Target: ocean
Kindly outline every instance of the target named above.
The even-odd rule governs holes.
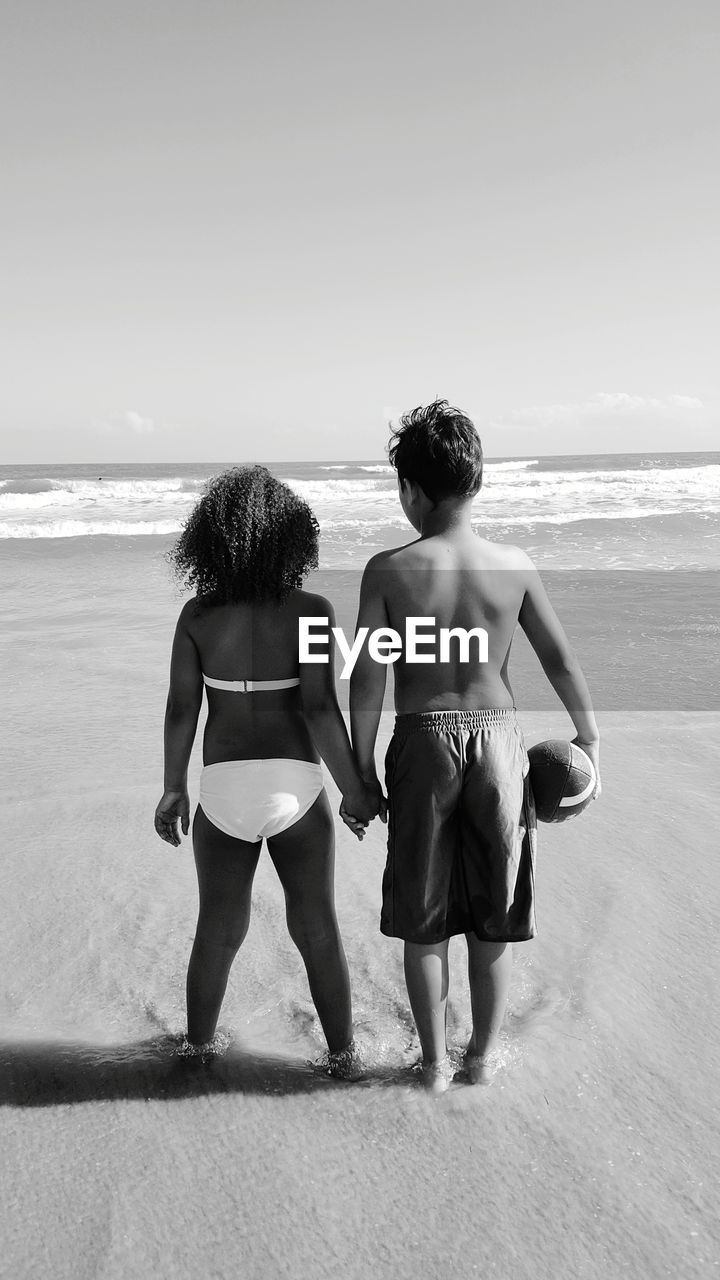
[[[0,468],[0,573],[4,620],[0,649],[4,718],[1,807],[6,852],[1,960],[0,1106],[105,1117],[126,1126],[142,1147],[147,1124],[189,1162],[200,1116],[222,1145],[233,1102],[260,1100],[263,1126],[284,1135],[299,1165],[309,1126],[339,1125],[370,1135],[392,1166],[391,1125],[406,1135],[408,1151],[425,1150],[444,1124],[460,1146],[468,1179],[475,1159],[462,1145],[475,1136],[500,1181],[510,1169],[537,1222],[549,1221],[548,1170],[563,1236],[541,1232],[539,1271],[506,1257],[501,1276],[705,1276],[718,1258],[706,1217],[712,1210],[712,1062],[720,1050],[711,1010],[717,980],[710,957],[717,899],[712,861],[718,750],[720,452],[490,460],[475,508],[476,527],[487,537],[521,544],[535,560],[588,677],[604,736],[604,796],[579,822],[540,832],[537,941],[517,947],[500,1082],[478,1102],[458,1086],[432,1112],[416,1110],[412,1065],[418,1051],[403,984],[401,954],[377,929],[384,832],[376,825],[361,847],[338,831],[337,905],[349,958],[358,1026],[372,1067],[356,1092],[314,1093],[311,1061],[323,1046],[298,960],[285,934],[282,895],[266,857],[257,873],[250,933],[236,964],[220,1021],[233,1042],[215,1077],[192,1089],[172,1077],[173,1046],[184,1027],[184,974],[194,927],[196,892],[189,843],[174,851],[156,839],[151,821],[162,783],[162,729],[172,631],[184,597],[165,555],[206,482],[222,464],[7,466]],[[371,554],[410,537],[386,462],[274,462],[270,469],[308,499],[321,524],[321,560],[309,584],[332,598],[341,626],[352,629],[361,569]],[[570,725],[521,635],[517,637],[510,673],[527,739],[570,735]],[[131,1225],[126,1222],[104,1276],[193,1274],[172,1251],[141,1263]],[[454,951],[448,1034],[458,1050],[470,1031],[467,986],[459,944]],[[63,1226],[55,1265],[34,1255],[33,1276],[89,1275]],[[513,1209],[498,1204],[488,1239],[506,1240]],[[74,1176],[89,1204],[98,1193],[78,1152]],[[348,1277],[367,1273],[349,1253],[336,1241],[336,1257]],[[117,1148],[113,1175],[128,1180],[134,1157]],[[196,796],[200,759],[195,748],[190,796]],[[380,752],[390,732],[391,702],[387,699]],[[405,1273],[390,1261],[377,1275]]]
[[[483,487],[474,507],[477,530],[490,538],[518,543],[532,556],[584,665],[599,710],[698,710],[719,705],[720,686],[716,661],[720,512],[720,453],[699,454],[617,455],[498,460],[487,463]],[[103,703],[132,669],[132,691],[141,721],[147,716],[148,683],[165,679],[170,632],[182,598],[164,557],[208,478],[222,470],[222,465],[13,466],[0,469],[0,561],[6,613],[3,653],[6,678],[19,699],[14,714],[33,753],[37,727],[33,710],[38,675],[50,660],[63,666],[66,692],[77,695],[77,714],[85,715],[84,698]],[[394,475],[386,462],[338,463],[274,463],[271,469],[311,503],[321,526],[320,568],[307,584],[329,595],[346,634],[353,630],[361,570],[371,554],[413,537],[398,503]],[[553,707],[555,700],[521,634],[515,642],[512,672],[519,707]],[[16,675],[27,660],[37,675],[28,685]],[[50,697],[43,715],[51,714],[57,700]]]
[[[483,488],[476,502],[477,522],[491,538],[520,541],[542,567],[586,569],[717,569],[717,531],[720,514],[720,453],[681,453],[657,455],[625,454],[495,460],[486,463]],[[0,467],[0,538],[31,539],[106,537],[161,537],[177,533],[208,478],[230,464],[74,465]],[[271,464],[274,474],[290,483],[313,506],[321,525],[323,566],[361,567],[368,554],[406,536],[407,527],[396,497],[395,474],[386,462]]]

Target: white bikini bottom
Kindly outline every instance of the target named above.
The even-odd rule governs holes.
[[[323,789],[324,781],[321,767],[313,762],[281,758],[277,759],[239,760],[221,762],[206,766],[201,770],[199,804],[212,825],[235,839],[253,842],[277,835],[290,827],[307,813]]]

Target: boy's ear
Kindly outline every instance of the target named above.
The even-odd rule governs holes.
[[[404,503],[412,506],[415,497],[413,481],[398,477],[398,486],[400,495]]]
[[[403,482],[405,485],[404,496],[414,505],[420,502],[428,502],[427,495],[422,487],[417,481],[411,480],[407,480]]]

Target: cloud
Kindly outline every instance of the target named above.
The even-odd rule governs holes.
[[[152,434],[156,429],[156,424],[152,418],[145,417],[133,410],[126,410],[124,416],[125,421],[130,430],[136,434]]]
[[[684,409],[700,409],[704,408],[703,402],[699,399],[695,397],[680,395],[674,395],[669,398],[673,407]]]
[[[523,425],[550,426],[576,422],[605,424],[611,419],[651,416],[673,417],[679,412],[703,410],[703,402],[696,397],[675,394],[660,398],[629,394],[625,392],[598,392],[584,401],[532,406],[514,410],[491,424],[493,427],[504,428]]]
[[[127,409],[123,412],[115,414],[110,417],[95,424],[98,431],[103,434],[118,434],[149,435],[157,432],[159,428],[154,419],[145,416],[132,409]]]

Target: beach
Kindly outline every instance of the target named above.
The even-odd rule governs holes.
[[[47,1278],[196,1277],[446,1276],[449,1269],[512,1280],[528,1277],[705,1277],[720,1265],[711,1161],[717,1146],[714,925],[718,900],[713,854],[718,766],[717,601],[718,455],[621,458],[501,461],[490,467],[477,512],[489,536],[522,542],[536,559],[589,677],[603,736],[603,797],[579,820],[539,829],[537,939],[517,946],[498,1074],[489,1089],[457,1083],[439,1100],[417,1087],[418,1045],[405,994],[400,943],[378,933],[385,830],[375,822],[362,844],[337,823],[337,900],[367,1071],[359,1084],[334,1083],[313,1067],[324,1048],[297,954],[286,936],[282,892],[265,853],[256,875],[250,931],[232,973],[221,1020],[229,1048],[206,1067],[177,1057],[184,1021],[184,976],[195,923],[196,887],[189,839],[176,851],[156,839],[151,818],[161,790],[163,714],[172,630],[183,598],[163,558],[211,467],[126,469],[6,468],[0,489],[0,574],[7,608],[1,655],[7,714],[3,754],[6,881],[0,907],[3,1275]],[[307,496],[320,516],[322,556],[315,584],[333,598],[340,623],[351,630],[362,563],[375,549],[406,538],[385,465],[328,462],[272,468]],[[570,723],[521,642],[512,675],[526,741],[572,736]],[[471,1030],[462,940],[451,944],[450,1046],[458,1056]],[[379,760],[393,728],[389,696],[379,738]],[[193,801],[201,762],[197,743],[190,772]]]

